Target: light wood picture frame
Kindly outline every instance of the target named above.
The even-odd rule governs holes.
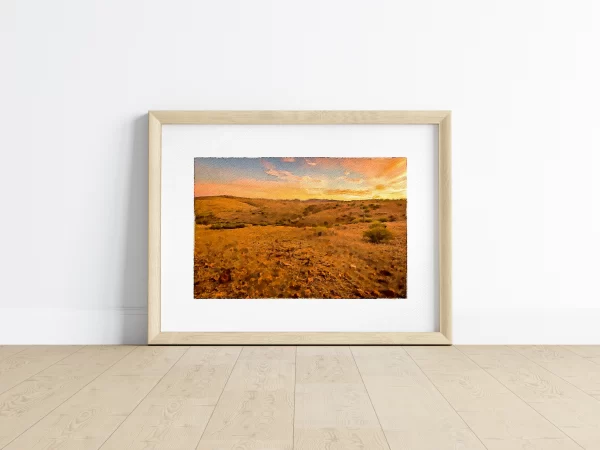
[[[148,115],[149,125],[149,205],[148,280],[148,344],[153,345],[383,345],[451,345],[452,337],[451,200],[451,111],[150,111]],[[439,182],[438,202],[439,256],[439,331],[435,332],[165,332],[161,330],[161,184],[162,126],[169,124],[224,124],[263,125],[386,124],[429,124],[438,126]]]

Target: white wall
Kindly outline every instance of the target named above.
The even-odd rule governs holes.
[[[0,120],[1,126],[0,199],[0,343],[88,343],[145,342],[147,206],[147,109],[453,109],[454,187],[454,319],[456,343],[600,343],[600,296],[598,288],[600,243],[599,156],[600,5],[595,1],[446,1],[192,1],[47,1],[3,0],[0,4]]]

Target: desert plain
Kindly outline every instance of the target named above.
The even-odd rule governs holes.
[[[194,299],[234,298],[239,299],[285,298],[328,299],[377,298],[406,298],[407,286],[407,230],[406,199],[387,200],[379,199],[340,201],[342,200],[280,200],[226,196],[194,197],[195,224],[194,243]]]

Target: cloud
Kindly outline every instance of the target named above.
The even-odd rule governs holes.
[[[403,157],[351,158],[320,157],[314,158],[305,158],[305,163],[311,166],[318,166],[319,169],[326,169],[343,170],[343,173],[347,176],[351,174],[356,178],[361,178],[370,180],[376,178],[393,179],[405,173],[407,166],[407,158]]]
[[[273,164],[267,161],[262,161],[262,163],[265,168],[265,173],[279,179],[291,181],[300,181],[301,177],[295,175],[288,171],[281,170],[277,170]]]
[[[328,189],[323,191],[323,194],[328,195],[334,195],[338,196],[342,195],[357,196],[363,196],[369,194],[370,194],[371,191],[367,189],[362,190],[342,189]]]
[[[313,178],[309,176],[302,176],[294,175],[292,172],[283,170],[277,170],[273,164],[267,161],[263,161],[262,163],[265,168],[265,173],[272,176],[284,181],[288,182],[292,182],[313,183],[321,183],[323,180]]]
[[[344,181],[353,184],[362,184],[364,180],[361,178],[351,178],[347,176],[342,176],[335,179],[339,181]]]
[[[242,179],[227,183],[196,183],[194,187],[194,193],[196,197],[209,196],[216,196],[227,195],[244,198],[250,197],[255,198],[290,199],[305,199],[314,197],[314,193],[309,189],[296,185],[286,185],[282,186],[281,183],[275,180],[271,181],[261,181],[250,179]]]
[[[394,178],[406,173],[406,158],[399,158],[346,158],[341,160],[341,165],[346,169],[361,175],[366,178]]]
[[[290,163],[292,162],[295,162],[295,158],[293,157],[285,157],[280,159],[282,160],[280,161]]]
[[[349,178],[349,177],[345,180],[351,183],[360,184],[362,184],[364,180],[361,178]]]

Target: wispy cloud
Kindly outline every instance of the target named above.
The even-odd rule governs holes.
[[[357,184],[361,184],[365,181],[361,178],[353,178],[349,177],[346,175],[342,176],[337,178],[338,181],[344,181],[348,183]]]
[[[325,195],[341,196],[345,196],[362,197],[371,193],[369,189],[358,190],[348,189],[328,189],[323,191]]]
[[[264,160],[263,164],[266,168],[265,173],[281,180],[287,181],[309,183],[320,183],[323,181],[309,176],[301,176],[295,175],[289,171],[285,170],[277,170],[272,163]]]

